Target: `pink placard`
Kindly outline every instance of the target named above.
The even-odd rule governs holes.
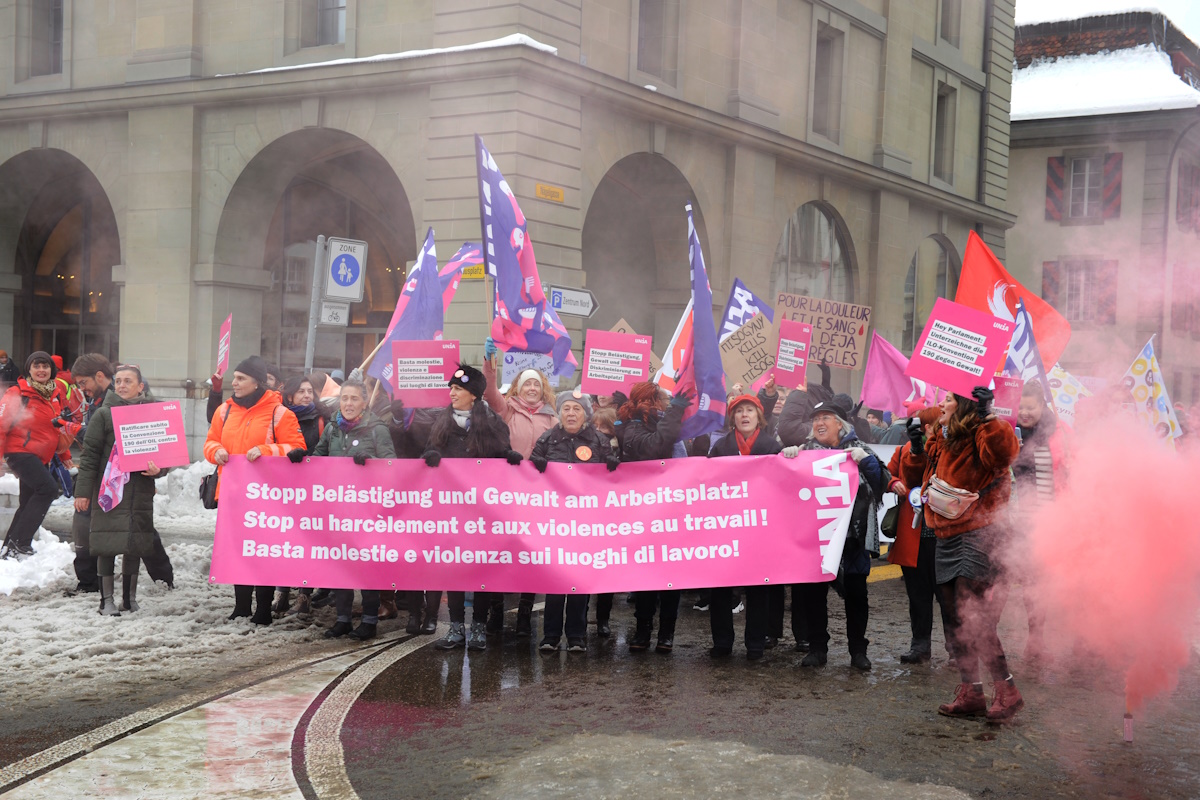
[[[340,588],[482,590],[503,592],[588,593],[829,581],[837,573],[858,481],[857,468],[844,451],[804,451],[792,460],[777,455],[626,463],[610,474],[602,464],[549,464],[543,476],[528,461],[514,467],[499,459],[445,459],[435,468],[416,460],[371,460],[361,467],[348,458],[312,458],[297,466],[281,458],[263,458],[249,464],[242,455],[232,457],[222,473],[210,582]]]
[[[111,410],[118,451],[118,467],[125,472],[139,472],[145,470],[151,460],[160,469],[190,464],[180,404],[177,400],[126,406],[114,406]]]
[[[774,374],[776,385],[790,389],[806,387],[806,373],[812,337],[812,325],[788,319],[781,319],[779,326],[779,340]]]
[[[1017,423],[1017,414],[1024,383],[1021,379],[995,376],[994,399],[992,405],[993,412],[999,418],[1009,422],[1015,427]]]
[[[459,340],[399,340],[392,343],[392,377],[393,397],[404,401],[408,408],[425,408],[446,406],[449,402],[448,383],[456,370],[459,362]]]
[[[610,395],[617,390],[628,395],[633,384],[648,380],[651,359],[652,337],[644,335],[589,329],[586,336],[585,359],[581,384],[582,391],[590,394]]]
[[[217,374],[223,376],[229,368],[230,358],[231,328],[232,318],[231,313],[221,326],[218,344],[218,353]]]
[[[976,386],[988,386],[1011,338],[1013,323],[943,298],[938,297],[904,374],[966,397]]]

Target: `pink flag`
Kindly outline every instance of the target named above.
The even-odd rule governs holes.
[[[910,360],[874,330],[860,396],[866,407],[891,412],[898,415],[906,415],[905,402],[921,400],[931,405],[936,403],[936,389],[925,382],[904,375]]]

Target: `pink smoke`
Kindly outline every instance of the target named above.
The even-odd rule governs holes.
[[[1033,530],[1027,532],[1026,564],[1015,564],[1017,574],[1033,578],[1027,597],[1045,609],[1049,622],[1075,638],[1076,646],[1087,649],[1126,675],[1126,701],[1131,712],[1140,709],[1149,698],[1174,690],[1180,670],[1189,660],[1200,602],[1200,529],[1194,518],[1195,482],[1200,460],[1195,453],[1184,455],[1174,452],[1136,420],[1119,413],[1090,425],[1076,436],[1069,454],[1069,487],[1051,506],[1039,508]]]

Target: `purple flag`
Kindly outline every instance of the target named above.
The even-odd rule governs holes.
[[[764,314],[769,321],[773,322],[773,310],[766,302],[754,295],[739,278],[735,278],[722,318],[722,324],[719,333],[719,340],[723,341],[735,331],[759,313]]]
[[[936,390],[922,381],[908,377],[904,373],[910,360],[877,332],[873,331],[870,349],[866,365],[860,398],[867,407],[892,412],[898,415],[906,415],[905,402],[921,401],[931,405],[935,403]]]
[[[487,270],[494,279],[493,319],[490,333],[497,346],[506,352],[511,350],[552,355],[554,362],[554,374],[570,378],[579,364],[571,351],[571,338],[555,311],[549,305],[543,291],[531,242],[527,235],[527,222],[514,195],[480,137],[475,136],[481,220]]]
[[[689,254],[691,273],[693,323],[689,332],[692,341],[683,343],[681,365],[675,381],[674,394],[688,392],[694,401],[685,412],[680,435],[681,441],[719,430],[723,427],[726,409],[725,376],[712,314],[712,295],[700,245],[694,225],[692,207],[687,204]]]

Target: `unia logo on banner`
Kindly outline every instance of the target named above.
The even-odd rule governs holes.
[[[836,500],[836,507],[828,508],[817,508],[816,513],[817,521],[826,521],[819,528],[820,549],[823,561],[832,543],[840,522],[852,502],[849,484],[849,475],[842,467],[848,459],[847,454],[841,451],[813,463],[812,467],[814,478],[836,481],[836,485],[820,487],[816,489],[816,499],[821,506],[828,506]],[[800,492],[801,499],[809,499],[804,495],[809,491],[805,489]]]

